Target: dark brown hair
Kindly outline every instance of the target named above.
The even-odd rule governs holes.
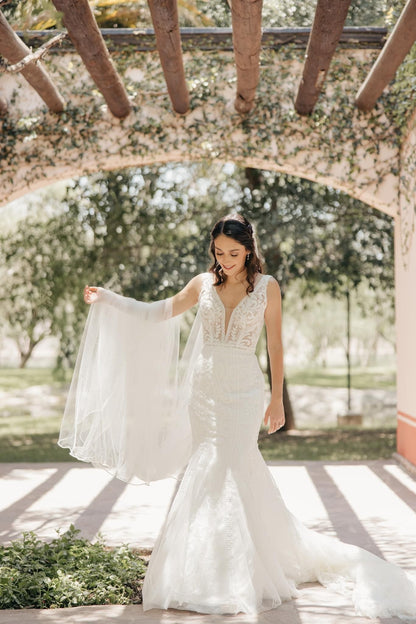
[[[215,286],[225,283],[227,277],[222,270],[216,259],[215,250],[215,239],[222,234],[236,241],[244,246],[249,252],[249,259],[246,258],[245,265],[247,272],[247,280],[249,284],[247,288],[247,294],[253,291],[256,275],[263,272],[262,262],[259,257],[255,238],[252,226],[246,218],[239,214],[232,214],[226,216],[218,221],[214,226],[211,232],[210,252],[214,259],[213,264],[209,267],[209,271],[215,274],[216,278]]]

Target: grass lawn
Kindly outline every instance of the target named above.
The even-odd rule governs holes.
[[[288,432],[276,433],[269,436],[266,432],[260,432],[259,447],[266,461],[296,460],[300,461],[313,460],[341,461],[346,460],[369,460],[381,458],[390,458],[396,449],[396,430],[392,428],[369,429],[357,428],[331,429],[307,431],[303,430]]]
[[[50,385],[59,387],[70,381],[72,375],[72,371],[66,370],[62,372],[62,376],[58,376],[49,368],[28,368],[22,369],[8,368],[0,369],[0,390],[9,391],[16,391],[39,385]]]
[[[75,461],[68,452],[57,445],[58,435],[61,417],[34,418],[29,415],[20,415],[0,418],[0,462],[44,462],[67,461]]]
[[[347,383],[347,369],[343,367],[303,369],[289,368],[286,371],[288,385],[305,385],[327,387],[334,387],[345,388]],[[365,368],[353,367],[351,373],[351,384],[352,388],[361,389],[385,389],[391,390],[396,388],[396,372],[394,368],[388,367],[367,367]]]
[[[72,372],[67,370],[62,378],[57,378],[51,369],[41,368],[13,369],[0,369],[0,390],[4,397],[0,405],[0,462],[34,462],[75,461],[69,455],[67,451],[57,446],[58,435],[62,414],[65,395]],[[42,400],[47,400],[52,396],[60,396],[59,402],[52,407],[47,402],[43,414],[42,405]],[[35,400],[34,395],[27,394],[35,385],[38,389],[36,400],[37,404],[36,415],[33,415],[32,410]],[[9,403],[12,398],[19,399],[24,403]]]
[[[370,429],[357,428],[351,429],[332,428],[323,430],[301,430],[288,433],[277,433],[270,436],[263,430],[260,435],[259,446],[265,460],[367,460],[379,458],[389,458],[395,450],[396,433],[394,428]],[[57,446],[60,418],[34,418],[30,416],[15,416],[0,419],[0,462],[36,462],[77,461],[69,455],[68,451]]]
[[[265,431],[261,431],[259,446],[266,460],[361,460],[390,457],[395,450],[395,428],[367,429],[363,428],[349,429],[332,428],[320,430],[301,430],[289,433],[279,433],[268,436]],[[76,461],[69,455],[68,451],[57,446],[58,433],[62,415],[62,405],[48,415],[33,416],[29,411],[16,405],[3,411],[0,404],[0,462],[37,462]],[[23,393],[32,386],[40,386],[53,391],[64,394],[72,372],[66,372],[66,382],[55,378],[50,369],[32,369],[0,369],[0,390],[10,395]],[[344,386],[343,369],[326,369],[319,371],[290,371],[289,382],[294,384],[317,385],[339,387]],[[393,388],[394,371],[382,369],[370,370],[363,371],[355,370],[352,380],[364,385],[372,380],[372,387]]]

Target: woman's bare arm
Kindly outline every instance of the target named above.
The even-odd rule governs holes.
[[[195,305],[198,301],[200,291],[202,283],[202,274],[199,274],[190,280],[184,288],[172,297],[172,316],[176,316],[184,312]],[[84,301],[88,304],[96,303],[100,297],[100,288],[86,285],[84,289]]]
[[[281,332],[282,319],[281,310],[281,294],[279,285],[275,279],[270,279],[267,288],[267,298],[268,302],[265,312],[265,320],[267,335],[267,345],[270,363],[272,383],[272,390],[271,401],[266,411],[264,422],[266,426],[269,421],[269,428],[268,433],[272,433],[283,426],[285,421],[283,403],[283,350]]]
[[[172,315],[175,316],[180,314],[197,304],[202,283],[202,274],[199,274],[190,280],[182,290],[172,297]]]

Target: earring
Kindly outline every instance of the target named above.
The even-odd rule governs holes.
[[[250,254],[247,254],[246,257],[246,262],[248,262],[250,258]]]

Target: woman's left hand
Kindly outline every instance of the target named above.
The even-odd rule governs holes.
[[[285,421],[284,409],[283,404],[283,400],[274,400],[272,399],[266,411],[264,418],[264,423],[266,427],[269,422],[268,434],[273,433],[279,429],[284,425]]]

